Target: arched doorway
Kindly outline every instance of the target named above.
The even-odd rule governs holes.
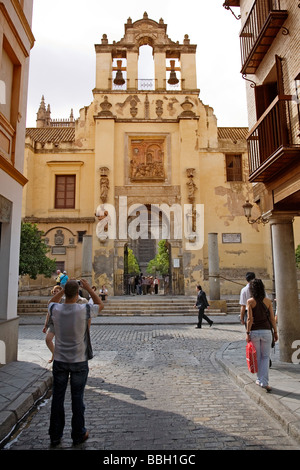
[[[134,291],[129,286],[135,273],[129,269],[128,258],[129,251],[131,250],[136,259],[139,266],[139,270],[144,276],[157,274],[160,280],[161,290],[165,295],[180,295],[184,294],[184,285],[182,261],[180,254],[181,250],[181,240],[170,240],[171,227],[170,214],[165,214],[158,206],[148,204],[144,205],[136,205],[133,214],[128,216],[128,233],[132,235],[124,246],[124,293],[127,294]],[[147,268],[150,261],[154,259],[158,252],[160,240],[166,240],[166,245],[169,256],[169,271],[163,273],[157,272],[148,273]],[[131,224],[134,226],[131,231]]]

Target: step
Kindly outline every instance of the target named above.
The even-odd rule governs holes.
[[[198,315],[197,309],[194,308],[195,299],[189,296],[180,298],[178,297],[172,298],[158,297],[146,295],[148,296],[127,296],[115,298],[111,297],[105,305],[101,315],[114,315],[118,316],[125,315]],[[44,299],[19,299],[18,304],[18,315],[36,315],[47,314],[48,297]],[[227,315],[219,309],[211,308],[206,311],[210,315]],[[231,313],[240,313],[235,311]]]

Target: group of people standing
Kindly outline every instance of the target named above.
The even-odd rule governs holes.
[[[152,294],[158,294],[159,284],[159,280],[156,275],[155,277],[151,276],[145,276],[141,273],[135,276],[131,276],[128,281],[128,293],[131,294],[143,295]]]

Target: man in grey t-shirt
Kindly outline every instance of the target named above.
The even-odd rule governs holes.
[[[53,371],[53,386],[51,410],[49,433],[52,446],[57,446],[60,442],[63,432],[65,422],[64,405],[65,394],[69,377],[70,379],[72,406],[72,430],[71,434],[74,445],[84,442],[89,436],[84,424],[84,409],[83,396],[88,374],[87,342],[86,344],[87,330],[90,326],[92,316],[97,316],[104,306],[100,298],[85,280],[81,280],[81,285],[92,297],[94,304],[87,307],[87,304],[78,304],[79,286],[76,280],[66,282],[65,288],[53,296],[49,303],[48,307],[50,314],[49,325],[50,335],[55,336]],[[65,303],[59,303],[63,295],[65,295]]]

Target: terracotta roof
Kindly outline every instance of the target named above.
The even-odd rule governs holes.
[[[44,143],[51,142],[55,143],[64,142],[71,142],[75,140],[75,127],[46,127],[42,128],[26,128],[26,137],[29,137],[36,142]]]
[[[229,139],[234,141],[241,140],[245,140],[250,130],[246,127],[221,127],[219,128],[218,129],[218,138],[221,139]]]

